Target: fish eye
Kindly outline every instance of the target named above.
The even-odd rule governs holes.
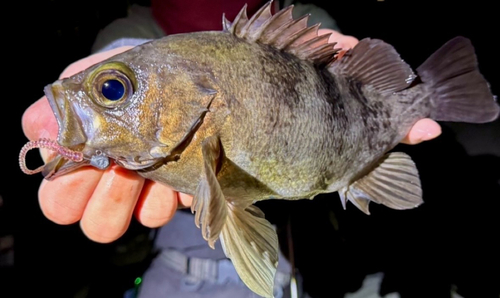
[[[118,80],[114,79],[110,79],[105,82],[102,86],[101,94],[107,99],[111,101],[116,101],[121,99],[125,93],[125,87],[123,83]]]
[[[95,102],[101,106],[107,108],[115,108],[129,101],[134,92],[135,83],[135,79],[132,72],[126,67],[120,64],[115,63],[111,64],[105,65],[92,74],[88,82],[89,90]]]

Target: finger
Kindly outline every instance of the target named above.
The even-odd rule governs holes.
[[[426,118],[418,121],[411,129],[407,136],[400,142],[402,143],[411,145],[420,143],[424,141],[430,140],[435,138],[441,134],[441,129],[440,125],[436,122],[430,119]]]
[[[331,34],[329,38],[329,42],[331,43],[336,42],[335,48],[340,48],[343,50],[347,50],[354,47],[359,41],[358,39],[352,36],[343,34],[334,30],[328,29],[319,29],[318,31],[318,35]]]
[[[178,207],[179,209],[191,207],[193,198],[193,196],[186,194],[182,193],[178,193]]]
[[[117,54],[121,53],[129,49],[134,48],[131,46],[125,46],[117,48],[111,50],[94,54],[79,60],[71,64],[67,67],[63,71],[59,77],[60,79],[69,77],[91,66]]]
[[[24,133],[28,139],[33,140],[39,139],[41,136],[55,138],[57,135],[58,126],[55,117],[45,96],[44,96],[30,106],[24,113],[22,117],[22,128]]]
[[[329,42],[337,42],[337,45],[336,43],[335,48],[338,48],[342,50],[340,51],[346,51],[353,48],[359,41],[359,40],[351,36],[344,36],[341,38],[333,41],[331,36]]]
[[[39,201],[42,212],[49,220],[59,224],[71,224],[76,222],[81,219],[87,203],[92,195],[93,191],[98,184],[103,172],[92,168],[79,169],[67,175],[63,175],[52,181],[43,180],[39,190]]]
[[[144,179],[136,173],[125,169],[115,165],[113,165],[104,172],[91,197],[84,211],[80,224],[83,231],[87,237],[97,242],[106,243],[114,241],[124,234],[129,225],[137,201],[144,183]]]
[[[46,97],[44,96],[29,107],[24,113],[22,117],[22,128],[25,135],[29,140],[37,140],[41,138],[48,138],[54,140],[57,138],[58,126],[55,118]],[[44,161],[46,161],[50,156],[54,156],[56,154],[46,149],[40,149],[40,152]]]
[[[177,193],[169,187],[159,183],[154,182],[150,180],[146,180],[138,201],[135,211],[135,215],[138,221],[145,226],[152,228],[159,227],[169,222],[172,218],[178,206],[178,200]]]

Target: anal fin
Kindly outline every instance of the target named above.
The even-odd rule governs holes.
[[[251,205],[244,209],[236,205],[229,205],[229,211],[227,221],[222,231],[222,246],[227,257],[230,258],[243,282],[253,291],[257,294],[264,297],[273,297],[274,280],[278,261],[278,252],[279,246],[276,232],[273,227],[264,217],[263,213],[258,207]]]
[[[367,174],[350,185],[341,189],[339,193],[342,202],[349,200],[364,213],[369,214],[368,203],[372,201],[394,209],[411,209],[416,207],[423,203],[421,186],[417,168],[412,160],[407,154],[400,152],[394,152],[388,154]]]

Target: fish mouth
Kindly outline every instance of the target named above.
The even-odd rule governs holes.
[[[57,103],[56,98],[61,102],[61,98],[64,98],[64,95],[62,94],[61,85],[58,81],[52,85],[48,85],[44,87],[44,92],[47,99],[55,117],[59,128],[61,126],[62,118],[62,113]],[[53,86],[56,87],[56,92],[54,93]],[[57,97],[54,95],[55,94],[57,94]]]
[[[74,162],[58,156],[46,164],[42,173],[47,178],[54,178],[63,174],[67,173],[84,165],[90,165],[102,169],[99,163],[109,164],[109,159],[106,163],[107,158],[111,158],[117,165],[130,170],[139,170],[150,167],[158,162],[158,159],[145,159],[141,160],[135,157],[125,156],[110,157],[99,151],[85,145],[87,141],[87,137],[84,130],[84,126],[80,117],[79,118],[77,107],[73,107],[72,102],[67,98],[62,79],[44,87],[44,92],[58,124],[58,132],[57,143],[62,146],[71,150],[80,152],[84,154],[84,159],[80,162]],[[101,153],[96,154],[97,151]]]
[[[58,133],[57,142],[60,146],[71,150],[80,152],[84,149],[87,138],[85,134],[81,123],[77,114],[72,108],[71,104],[65,95],[65,91],[61,81],[56,81],[55,83],[45,86],[44,92],[58,124]],[[57,177],[73,171],[89,163],[88,159],[78,162],[66,159],[63,156],[59,155],[53,159],[46,163],[43,169],[42,174],[46,179],[51,180]]]
[[[114,162],[118,165],[129,170],[142,170],[150,167],[159,161],[161,159],[155,159],[137,160],[133,160],[129,158],[123,157],[119,157],[114,159]]]
[[[43,89],[58,124],[58,142],[61,146],[70,147],[74,147],[83,144],[88,140],[84,132],[82,123],[81,123],[77,113],[74,111],[70,102],[66,97],[64,88],[61,81],[56,81],[54,84],[48,85]]]

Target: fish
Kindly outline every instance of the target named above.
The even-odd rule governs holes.
[[[59,126],[57,141],[44,139],[30,142],[20,151],[20,164],[25,168],[24,160],[27,150],[42,147],[57,151],[58,155],[34,172],[42,172],[46,180],[52,180],[85,165],[104,169],[112,163],[138,173],[145,178],[168,185],[178,191],[193,195],[192,209],[194,221],[209,246],[220,240],[225,253],[248,288],[262,297],[273,297],[273,286],[278,260],[278,240],[276,231],[255,203],[264,200],[290,200],[311,199],[320,194],[338,192],[344,210],[349,202],[368,215],[370,202],[401,210],[416,208],[422,204],[422,189],[417,167],[408,154],[391,151],[403,139],[418,120],[428,117],[437,121],[484,123],[497,120],[500,109],[488,83],[479,70],[474,48],[469,39],[459,36],[446,43],[414,70],[402,59],[393,46],[379,39],[364,38],[352,49],[341,51],[329,39],[329,34],[318,35],[319,24],[308,26],[308,15],[294,19],[291,6],[272,14],[270,1],[249,19],[244,6],[232,22],[222,17],[223,30],[174,34],[150,41],[98,63],[79,73],[46,86],[44,90]]]

